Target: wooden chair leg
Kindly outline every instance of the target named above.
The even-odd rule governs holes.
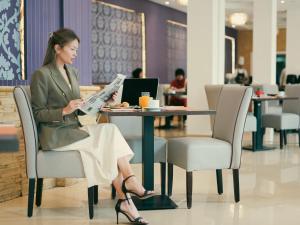
[[[240,197],[239,182],[239,169],[233,169],[233,178],[234,192],[235,202],[239,202],[240,201]]]
[[[169,163],[168,164],[168,196],[172,196],[173,178],[173,164]]]
[[[111,187],[112,185],[111,190],[111,198],[114,199],[115,199],[116,195],[116,190],[113,185],[112,183]]]
[[[187,203],[187,207],[189,210],[192,206],[192,196],[193,180],[193,176],[192,172],[186,172],[186,193]]]
[[[160,164],[161,176],[161,195],[165,195],[166,183],[166,163],[161,162]]]
[[[36,206],[39,207],[41,205],[42,199],[43,183],[43,178],[37,178],[37,183],[36,198]]]
[[[284,135],[283,130],[278,131],[280,132],[280,149],[283,149],[283,137]]]
[[[287,145],[287,131],[285,130],[283,130],[283,133],[284,145]]]
[[[94,186],[90,187],[88,189],[88,200],[89,214],[89,218],[92,219],[93,219],[94,215],[93,204],[94,206]]]
[[[94,204],[98,204],[98,185],[95,185],[94,188]]]
[[[221,169],[217,169],[216,171],[217,187],[218,193],[220,196],[223,192],[223,182],[222,175],[222,171]]]
[[[29,180],[28,187],[29,185],[28,192],[28,203],[27,216],[30,217],[32,216],[33,210],[34,198],[35,182],[35,178],[30,178]]]

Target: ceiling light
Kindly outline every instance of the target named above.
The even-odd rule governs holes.
[[[177,0],[177,3],[184,6],[187,6],[188,2],[188,0]]]
[[[280,3],[283,4],[286,2],[283,0],[281,0]]]
[[[167,1],[166,0],[165,5],[169,5],[170,3],[171,2]]]
[[[234,13],[230,15],[229,20],[231,24],[231,25],[240,26],[245,25],[248,19],[248,15],[245,13]]]

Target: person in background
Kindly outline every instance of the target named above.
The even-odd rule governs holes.
[[[142,68],[136,68],[136,69],[132,71],[132,78],[143,78],[144,76],[144,74]]]
[[[187,100],[186,96],[187,86],[187,81],[185,77],[185,71],[181,68],[177,68],[175,71],[175,78],[170,84],[170,91],[175,91],[173,92],[178,93],[182,92],[183,95],[177,95],[171,96],[170,101],[170,105],[175,106],[187,106]],[[166,121],[165,128],[170,128],[171,126],[171,122],[173,118],[173,116],[168,116],[170,117],[166,117]],[[186,120],[186,116],[184,116],[184,121]]]
[[[238,84],[246,84],[248,79],[248,75],[247,71],[244,67],[244,57],[242,56],[239,57],[238,66],[235,71],[235,82]]]
[[[42,150],[59,151],[76,151],[80,152],[85,174],[89,187],[106,183],[112,183],[116,189],[119,199],[115,207],[118,220],[118,214],[121,213],[125,215],[131,223],[144,225],[149,223],[140,216],[130,196],[130,193],[135,195],[139,198],[146,198],[152,196],[154,191],[147,191],[137,179],[134,175],[129,160],[133,157],[133,153],[129,146],[117,127],[113,124],[99,124],[82,126],[78,118],[83,113],[79,110],[84,101],[80,97],[80,90],[78,80],[78,71],[71,65],[76,58],[80,40],[78,36],[70,29],[62,28],[50,34],[48,45],[44,61],[43,66],[34,72],[31,83],[32,109],[38,129],[39,141]]]

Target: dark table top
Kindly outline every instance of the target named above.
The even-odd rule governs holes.
[[[9,152],[14,152],[18,151],[19,147],[18,137],[17,135],[17,131],[15,127],[8,125],[4,125],[0,124],[0,153]]]
[[[263,96],[261,97],[252,97],[252,100],[255,101],[259,102],[260,101],[271,101],[286,100],[296,100],[299,98],[297,97],[290,97],[286,96],[282,97],[276,96]]]
[[[103,109],[105,110],[100,111],[100,113],[105,114],[109,116],[162,116],[181,115],[211,115],[215,114],[215,110],[208,110],[192,109],[184,107],[174,107],[168,107],[166,108],[162,108],[161,111],[153,111],[135,110],[131,109],[127,111],[125,109],[122,111],[114,111]]]
[[[178,96],[187,95],[187,92],[177,91],[179,92],[164,92],[163,94],[166,96]]]

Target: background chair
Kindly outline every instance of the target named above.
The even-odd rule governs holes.
[[[210,110],[216,110],[222,88],[224,85],[205,85],[205,90],[207,98],[208,106]],[[246,121],[245,125],[244,132],[252,132],[252,143],[253,149],[255,146],[256,137],[255,133],[257,129],[256,124],[256,117],[252,114],[254,113],[247,113]],[[213,128],[214,124],[214,120],[215,116],[211,114],[210,119],[211,128]],[[225,86],[234,87],[238,86],[240,85],[225,85]]]
[[[122,116],[112,116],[108,118],[110,122],[115,124],[120,130],[122,134],[134,153],[134,157],[131,159],[130,163],[135,164],[142,163],[142,117]],[[163,195],[165,194],[166,172],[166,161],[167,141],[165,138],[154,136],[154,162],[160,163],[161,177],[161,194]],[[112,186],[112,198],[115,198],[115,190]]]
[[[298,79],[296,74],[288,74],[286,78],[286,84],[296,84]]]
[[[298,100],[285,100],[283,103],[283,109],[282,113],[268,113],[263,115],[262,118],[262,126],[266,128],[272,128],[276,129],[280,131],[280,149],[284,148],[283,147],[283,143],[287,145],[286,136],[286,130],[297,129],[299,132],[300,112],[300,85],[287,85],[285,90],[286,96],[291,97],[298,97]],[[299,134],[299,147],[300,145],[300,132]]]
[[[79,151],[63,151],[59,152],[53,151],[43,151],[39,149],[37,130],[32,111],[31,104],[30,87],[16,86],[13,92],[22,125],[25,141],[26,161],[27,175],[29,179],[28,202],[28,209],[27,213],[28,217],[31,217],[33,212],[33,208],[35,185],[35,181],[37,178],[36,203],[37,208],[41,205],[42,200],[43,178],[63,178],[67,177],[74,178],[84,178],[85,176],[84,170]],[[97,204],[98,200],[98,186],[94,186],[89,188],[88,189],[88,196],[89,216],[91,220],[94,214],[93,209],[93,204]]]
[[[171,86],[168,84],[159,84],[158,87],[157,95],[156,99],[160,101],[160,106],[165,106],[166,104],[165,100],[165,96],[164,94],[168,89]],[[163,126],[161,124],[162,117],[158,117],[159,125],[159,127]]]
[[[173,170],[173,164],[174,164],[186,170],[186,187],[187,207],[191,209],[192,203],[192,172],[200,170],[216,169],[218,191],[219,195],[223,193],[222,174],[222,169],[233,169],[233,175],[235,201],[239,202],[240,198],[239,189],[239,170],[241,162],[241,145],[244,127],[248,109],[253,92],[252,88],[242,87],[228,87],[224,86],[219,97],[215,119],[212,138],[190,137],[173,138],[168,140],[168,179],[169,194],[172,194]]]

